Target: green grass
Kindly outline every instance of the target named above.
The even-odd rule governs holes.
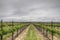
[[[26,36],[26,39],[24,40],[40,40],[42,39],[38,38],[38,35],[37,35],[35,30],[33,26],[34,25],[30,25],[30,27]]]

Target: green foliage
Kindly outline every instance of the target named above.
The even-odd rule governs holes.
[[[54,25],[48,24],[41,24],[37,25],[37,26],[44,29],[45,30],[49,31],[50,32],[54,32],[52,33],[60,35],[60,33],[59,29],[58,29],[54,27],[59,27],[60,25],[60,24],[52,24]]]
[[[18,23],[14,23],[12,27],[12,24],[10,23],[3,23],[2,27],[2,31],[1,29],[1,25],[0,28],[0,35],[5,35],[9,33],[15,32],[15,31],[20,29],[24,27],[22,26],[28,25],[26,24],[20,23],[22,24]],[[3,25],[4,25],[4,26],[3,27]]]

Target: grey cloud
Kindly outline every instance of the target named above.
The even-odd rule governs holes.
[[[21,16],[27,16],[27,17],[30,17],[28,15],[30,15],[32,11],[33,13],[34,14],[34,12],[39,11],[41,15],[41,13],[44,13],[43,15],[46,14],[44,12],[46,12],[48,15],[45,16],[45,17],[48,17],[48,18],[45,18],[47,20],[49,19],[50,20],[49,18],[52,18],[55,17],[56,19],[59,19],[60,16],[60,0],[0,0],[0,19],[8,18],[6,20],[9,20],[9,18],[6,17],[10,17],[12,16],[15,17],[18,16],[18,17],[21,17]],[[19,20],[27,21],[27,19],[26,20],[25,19],[18,19]],[[42,20],[42,19],[40,19],[40,17],[38,17],[36,20]],[[15,20],[14,18],[13,19]],[[42,11],[42,12],[41,12]],[[34,15],[33,15],[34,16]],[[49,16],[49,17],[48,16]]]

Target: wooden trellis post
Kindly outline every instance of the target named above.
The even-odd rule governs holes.
[[[51,28],[55,28],[53,26],[53,20],[51,23]],[[51,33],[52,33],[52,40],[53,40],[53,35],[54,37],[53,29]]]
[[[12,30],[12,40],[14,40],[14,32]],[[12,22],[12,29],[13,27],[13,20]]]
[[[3,20],[1,20],[1,28],[0,26],[2,32],[3,28]],[[0,40],[3,40],[3,34],[0,35]]]

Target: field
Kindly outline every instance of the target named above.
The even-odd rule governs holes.
[[[0,25],[0,40],[60,40],[60,23],[57,23],[51,22],[52,23],[48,22],[50,23],[46,22],[12,22],[14,21],[10,22],[2,22],[1,20]]]

